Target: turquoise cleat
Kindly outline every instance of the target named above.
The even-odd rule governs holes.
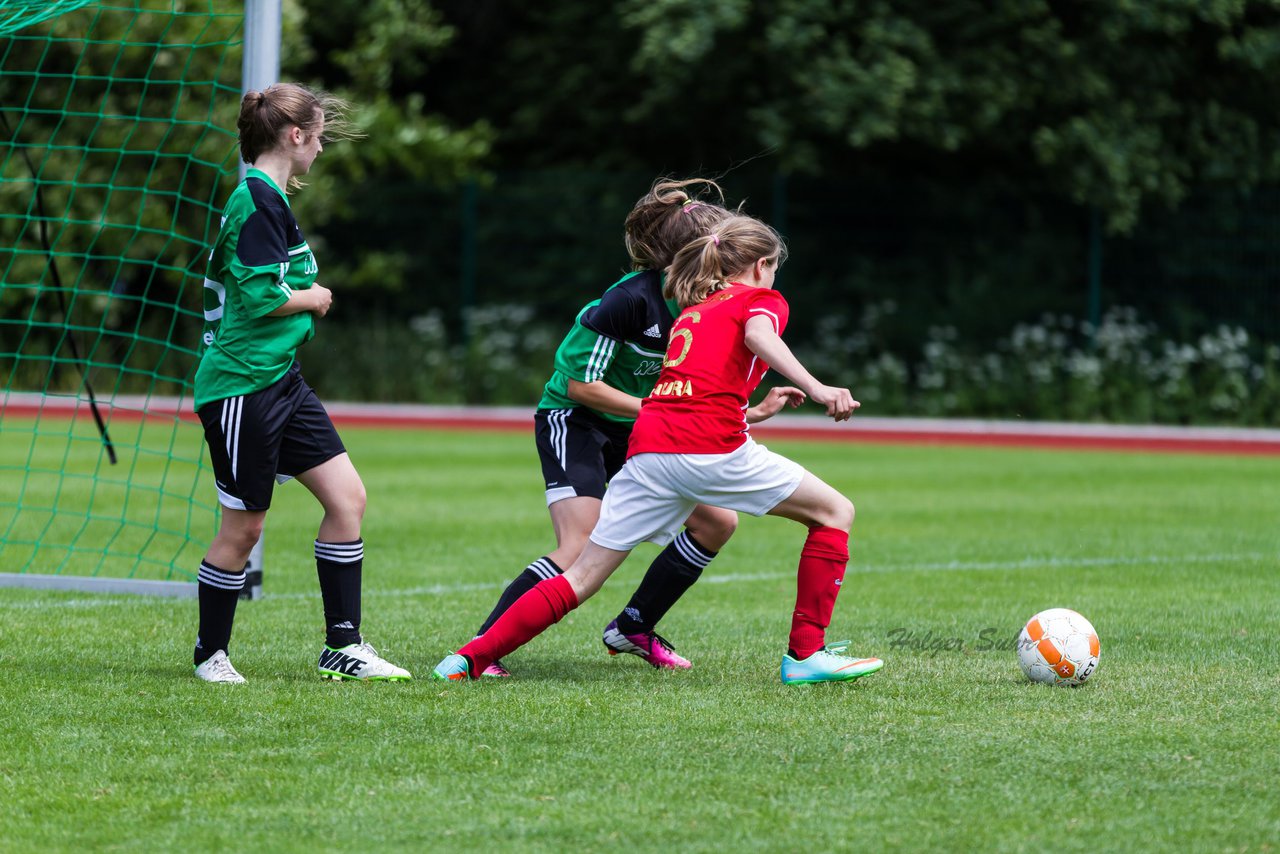
[[[884,662],[877,658],[856,659],[839,654],[847,649],[848,641],[841,641],[826,646],[805,659],[798,661],[789,654],[784,654],[781,665],[781,681],[785,684],[809,684],[823,682],[851,681],[876,672],[884,666]]]
[[[455,653],[447,656],[435,667],[430,678],[434,680],[449,681],[464,681],[471,678],[469,665],[467,660],[464,656]]]

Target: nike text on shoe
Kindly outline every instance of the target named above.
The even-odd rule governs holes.
[[[432,673],[431,678],[437,680],[464,681],[470,678],[470,669],[467,659],[462,655],[455,653],[447,656],[436,666]]]
[[[218,650],[214,655],[194,668],[194,672],[197,677],[208,682],[238,684],[246,681],[242,675],[237,672],[230,662],[224,650]]]
[[[883,661],[877,658],[856,659],[839,654],[846,650],[848,641],[828,645],[805,659],[798,661],[789,654],[784,654],[781,665],[781,679],[784,684],[809,684],[823,682],[851,681],[879,671],[884,665]]]
[[[322,677],[334,680],[397,681],[409,681],[412,675],[405,669],[398,667],[381,657],[369,643],[363,642],[336,649],[325,646],[320,655],[318,668]]]
[[[500,660],[496,660],[486,667],[480,674],[482,678],[508,678],[512,675],[505,667]]]
[[[626,653],[638,656],[656,668],[671,669],[688,669],[692,667],[691,662],[674,652],[674,647],[655,632],[628,635],[621,633],[615,619],[604,630],[602,640],[610,655]]]

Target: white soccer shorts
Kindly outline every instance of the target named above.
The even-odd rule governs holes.
[[[664,546],[678,533],[697,504],[706,504],[762,517],[796,491],[805,473],[804,467],[750,440],[729,454],[677,454],[645,453],[632,456],[610,483],[603,500],[600,518],[590,537],[598,546],[627,552],[646,540]]]

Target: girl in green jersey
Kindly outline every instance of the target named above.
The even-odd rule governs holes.
[[[297,188],[330,137],[351,137],[342,101],[295,84],[278,84],[244,95],[238,123],[240,154],[250,168],[229,199],[209,258],[204,295],[205,320],[204,348],[195,378],[195,405],[205,431],[223,518],[198,572],[199,625],[194,658],[196,676],[212,683],[244,682],[226,655],[249,552],[260,537],[275,482],[295,478],[317,497],[324,510],[314,547],[326,626],[326,640],[318,661],[321,675],[333,679],[408,680],[411,674],[383,659],[360,635],[363,546],[361,527],[366,498],[364,486],[323,406],[303,378],[294,354],[314,334],[315,320],[329,312],[333,298],[329,289],[317,283],[318,265],[289,205],[286,189]]]

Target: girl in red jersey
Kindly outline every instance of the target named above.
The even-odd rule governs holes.
[[[596,524],[607,485],[624,464],[631,430],[644,400],[652,391],[664,357],[663,348],[682,306],[664,296],[665,272],[678,250],[731,212],[723,207],[723,194],[714,180],[658,178],[627,215],[624,226],[625,242],[634,269],[582,309],[556,351],[553,370],[534,416],[536,446],[546,486],[546,499],[557,547],[533,561],[509,583],[476,635],[481,637],[519,598],[541,581],[559,574],[577,558]],[[658,668],[686,669],[692,664],[655,630],[659,621],[710,564],[737,527],[737,513],[701,505],[691,512],[685,527],[654,560],[626,606],[602,631],[602,642],[610,654],[631,653]],[[775,391],[757,406],[752,415],[766,418],[785,405],[786,398]],[[481,676],[502,677],[511,675],[500,659],[486,666]]]
[[[797,596],[787,653],[782,657],[781,678],[785,684],[852,680],[879,670],[884,663],[876,658],[855,659],[838,654],[844,647],[823,645],[848,558],[848,536],[855,512],[850,500],[797,464],[754,443],[748,432],[748,399],[771,366],[800,386],[785,390],[793,407],[809,397],[837,421],[847,420],[859,406],[848,390],[820,384],[802,365],[780,337],[789,316],[786,300],[772,288],[777,268],[785,258],[785,246],[775,230],[753,218],[735,214],[680,250],[671,267],[666,296],[676,298],[684,310],[673,326],[659,382],[643,404],[628,446],[628,460],[606,492],[597,524],[579,558],[560,576],[541,582],[517,601],[486,633],[439,662],[433,679],[475,679],[490,662],[523,645],[594,594],[640,542],[668,543],[697,504],[794,519],[810,529],[800,557]]]

